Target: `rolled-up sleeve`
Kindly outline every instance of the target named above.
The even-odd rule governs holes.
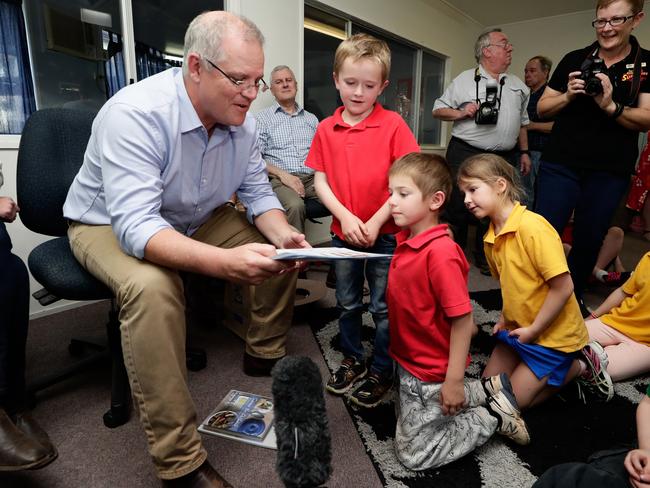
[[[111,224],[122,248],[125,252],[138,258],[143,259],[146,244],[153,235],[164,229],[173,227],[160,215],[163,184],[162,175],[166,152],[165,143],[160,132],[149,117],[128,105],[114,104],[107,112],[100,124],[99,136],[96,142],[101,148],[100,155],[107,211],[110,216]]]
[[[440,98],[439,98],[434,101],[433,110],[444,108],[449,108],[456,109],[462,102],[458,101],[458,99],[456,87],[460,81],[456,77],[449,85]]]

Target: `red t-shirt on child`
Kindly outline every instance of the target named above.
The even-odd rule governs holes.
[[[353,126],[344,122],[341,115],[345,107],[339,107],[333,115],[323,120],[318,127],[305,163],[309,167],[326,174],[329,185],[339,202],[364,222],[368,221],[388,199],[388,176],[389,168],[396,159],[411,152],[420,152],[419,146],[409,127],[397,113],[385,109],[376,102],[372,113],[364,120]],[[391,217],[380,229],[380,234],[393,234],[400,231]],[[344,240],[339,220],[333,217],[331,231]]]
[[[472,312],[468,289],[468,278],[469,266],[462,250],[448,235],[446,223],[434,227],[410,239],[408,229],[397,234],[397,245],[389,270],[387,293],[390,329],[390,341],[389,352],[392,358],[411,374],[423,382],[444,382],[449,358],[451,319]],[[466,367],[470,360],[468,355]]]

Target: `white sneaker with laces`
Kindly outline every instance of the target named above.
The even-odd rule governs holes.
[[[493,416],[497,418],[498,422],[497,433],[506,436],[519,445],[526,445],[530,443],[530,438],[525,421],[522,418],[515,399],[508,390],[503,390],[488,398],[487,408]]]
[[[489,397],[493,396],[501,390],[506,389],[512,392],[512,387],[508,376],[504,373],[500,373],[499,375],[483,378],[480,380],[486,394]]]
[[[614,390],[611,378],[606,369],[608,364],[608,357],[603,347],[596,341],[590,341],[581,351],[584,361],[587,366],[586,370],[577,378],[578,384],[607,402],[613,398]]]

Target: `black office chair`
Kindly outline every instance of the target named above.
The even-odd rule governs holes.
[[[60,299],[80,301],[109,299],[111,304],[107,326],[108,348],[74,339],[70,341],[69,352],[75,356],[82,355],[86,348],[95,349],[94,353],[78,361],[74,365],[37,380],[28,386],[28,392],[33,393],[65,379],[99,360],[104,360],[110,355],[112,363],[112,385],[110,409],[103,415],[104,424],[111,429],[123,424],[129,419],[130,401],[130,390],[122,354],[118,314],[112,292],[79,264],[72,253],[67,236],[67,221],[63,216],[62,209],[68,190],[82,163],[94,116],[91,112],[55,108],[40,110],[32,114],[26,123],[21,136],[17,169],[17,194],[21,220],[30,231],[56,237],[37,246],[29,253],[28,264],[31,274],[44,288],[32,295],[44,306]]]
[[[323,223],[315,219],[325,217],[331,215],[330,211],[318,199],[314,198],[309,198],[305,200],[305,206],[306,218],[310,220],[315,223]]]
[[[72,339],[69,346],[70,353],[75,356],[83,354],[85,349],[93,349],[95,353],[58,372],[40,379],[29,385],[28,392],[34,393],[85,369],[90,364],[110,357],[112,364],[111,408],[103,415],[104,424],[110,428],[118,427],[128,421],[131,402],[128,379],[123,360],[119,327],[118,310],[111,290],[91,275],[78,263],[71,250],[67,236],[67,221],[63,216],[62,209],[70,185],[81,167],[94,116],[92,112],[56,108],[37,111],[28,120],[23,130],[18,154],[17,183],[18,203],[21,209],[19,216],[26,227],[34,232],[56,237],[33,249],[28,258],[28,266],[33,276],[44,288],[32,294],[44,306],[61,299],[80,301],[110,299],[111,303],[107,327],[108,347],[102,347],[89,342]],[[187,368],[194,372],[205,368],[207,362],[205,350],[187,347],[186,356]]]

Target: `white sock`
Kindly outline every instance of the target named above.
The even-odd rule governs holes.
[[[600,269],[597,269],[593,274],[598,281],[604,282],[604,277],[608,275],[608,272],[604,270]]]

